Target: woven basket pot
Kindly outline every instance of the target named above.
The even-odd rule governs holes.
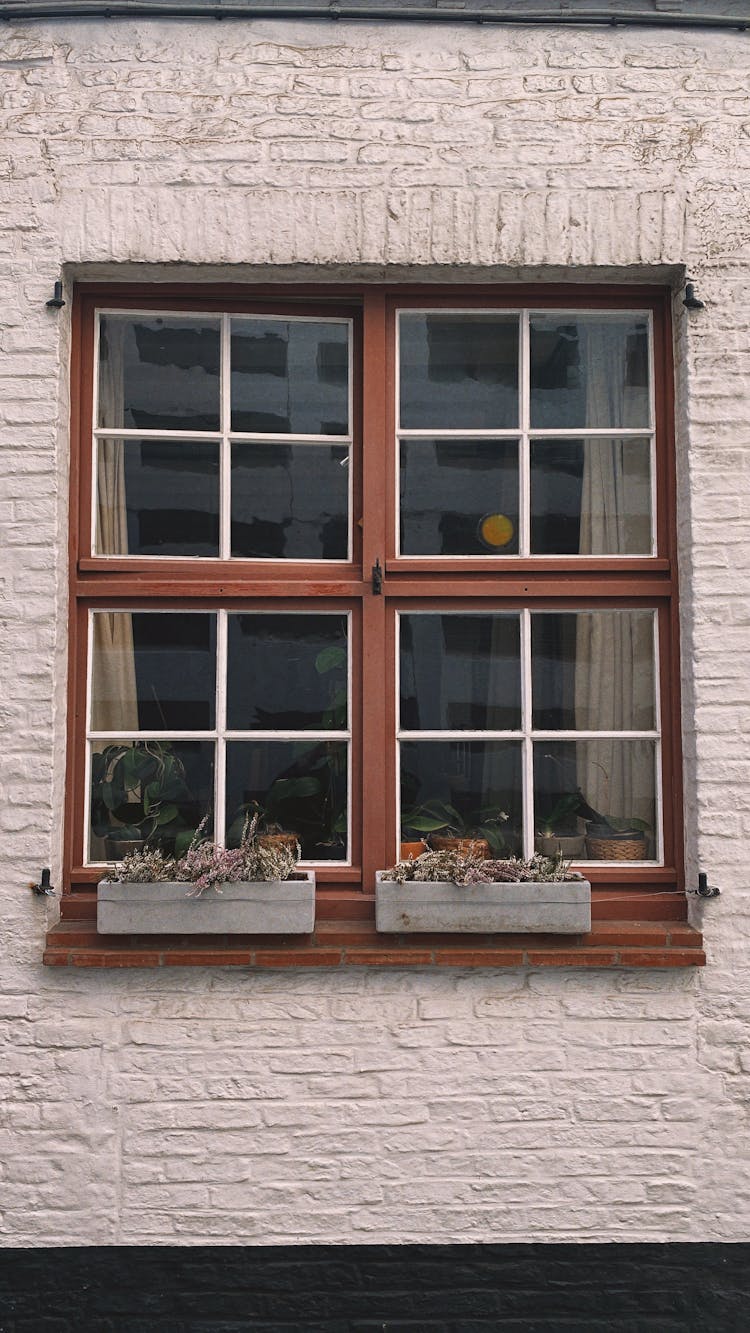
[[[644,836],[633,833],[627,836],[619,837],[587,837],[586,842],[588,858],[594,860],[617,861],[633,861],[644,860],[646,856],[646,840]]]

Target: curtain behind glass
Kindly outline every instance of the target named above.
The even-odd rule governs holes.
[[[615,612],[597,612],[577,615],[575,690],[577,726],[584,711],[595,716],[600,730],[636,729],[634,719],[649,701],[651,683],[637,671],[639,644],[635,638],[648,632],[645,619]],[[620,439],[589,440],[585,449],[581,505],[580,554],[626,552],[625,525],[628,514],[638,513],[638,505],[629,503],[627,474],[623,466],[623,452],[629,445]],[[626,357],[621,325],[588,332],[583,324],[580,329],[582,362],[587,368],[587,423],[619,422],[625,427],[643,425],[643,387],[629,388],[626,382]],[[641,747],[604,739],[597,746],[601,762],[596,764],[579,752],[578,782],[589,804],[605,815],[627,818],[635,814],[639,790],[652,791],[653,777]],[[651,550],[644,533],[643,551]],[[640,642],[640,653],[648,647]]]
[[[94,617],[94,668],[98,676],[94,697],[100,700],[97,717],[92,719],[92,728],[101,730],[123,727],[129,730],[139,728],[132,623],[131,615],[98,613]],[[124,455],[125,445],[122,440],[107,439],[99,443],[97,484],[98,550],[106,554],[126,554],[128,550]],[[112,319],[105,322],[106,356],[100,343],[99,374],[99,419],[123,425],[124,411],[124,337],[127,327],[122,320]],[[112,719],[106,700],[119,700],[118,721]]]

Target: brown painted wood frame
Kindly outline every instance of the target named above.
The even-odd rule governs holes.
[[[355,609],[355,651],[361,654],[353,701],[353,844],[357,865],[327,868],[319,877],[322,887],[372,890],[375,870],[391,863],[395,841],[395,609],[434,605],[551,608],[648,606],[657,609],[659,629],[665,865],[656,867],[586,867],[594,885],[660,890],[684,886],[681,766],[671,310],[669,292],[664,288],[559,284],[551,287],[402,285],[391,287],[333,283],[295,286],[81,285],[73,295],[71,368],[69,755],[65,811],[64,889],[91,886],[101,872],[83,864],[87,616],[90,607],[213,607],[306,606]],[[99,558],[90,553],[94,315],[97,308],[246,313],[345,315],[355,320],[355,470],[352,561],[312,567],[296,562]],[[394,375],[395,310],[408,307],[648,310],[653,317],[656,424],[657,553],[656,557],[504,558],[501,567],[489,557],[429,560],[396,556],[394,486],[396,455]],[[382,596],[373,595],[370,571],[378,558],[384,571]]]

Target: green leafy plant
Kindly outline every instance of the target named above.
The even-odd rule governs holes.
[[[156,741],[134,741],[111,744],[92,756],[91,793],[91,822],[94,833],[99,837],[128,841],[171,843],[178,852],[187,849],[196,829],[183,816],[194,804],[183,764],[168,743]]]
[[[484,839],[496,855],[504,850],[506,843],[500,827],[509,819],[507,813],[490,805],[479,810],[476,819],[467,819],[450,803],[435,799],[402,810],[401,821],[401,836],[405,841],[412,832],[418,837],[435,834],[463,839]]]
[[[540,835],[546,837],[558,835],[564,836],[568,833],[575,832],[577,816],[585,804],[585,800],[579,789],[560,796],[552,808],[548,813],[540,818],[538,831]]]

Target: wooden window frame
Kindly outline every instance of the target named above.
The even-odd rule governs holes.
[[[83,284],[75,290],[73,309],[70,501],[70,632],[68,772],[66,787],[64,869],[65,891],[91,889],[101,870],[83,864],[82,841],[85,793],[83,755],[87,677],[85,624],[89,608],[163,608],[294,609],[295,605],[322,609],[360,609],[362,668],[352,701],[352,717],[360,720],[353,753],[353,865],[326,867],[318,877],[322,890],[371,891],[376,870],[392,863],[396,844],[394,658],[394,608],[489,606],[538,609],[611,608],[646,605],[658,611],[661,703],[664,865],[586,865],[593,887],[661,892],[684,890],[671,311],[670,293],[661,287],[565,285],[547,287],[398,285],[160,286]],[[91,554],[92,470],[91,430],[94,387],[93,330],[97,308],[209,313],[355,315],[355,436],[362,444],[354,485],[353,561],[318,563],[172,558],[97,557]],[[394,339],[396,309],[410,308],[648,311],[652,317],[656,446],[656,555],[631,557],[473,557],[457,568],[450,558],[396,556],[394,485],[396,462]],[[382,595],[373,595],[371,571],[377,560],[384,571]]]

